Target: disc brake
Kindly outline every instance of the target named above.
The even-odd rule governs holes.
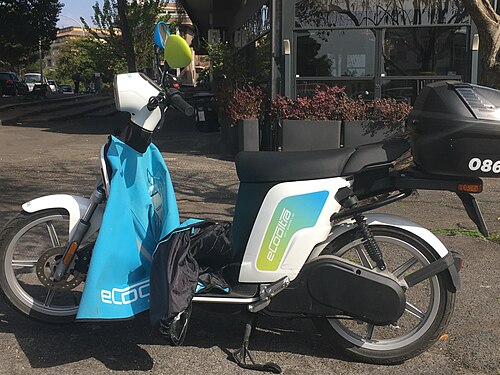
[[[54,247],[43,253],[36,264],[36,273],[39,280],[43,285],[49,289],[59,291],[67,291],[75,288],[83,282],[85,278],[85,274],[79,272],[73,268],[66,275],[61,281],[54,281],[52,277],[54,270],[64,251],[64,247]]]

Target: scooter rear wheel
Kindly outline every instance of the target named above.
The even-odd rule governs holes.
[[[397,364],[416,356],[430,347],[443,333],[451,317],[454,308],[455,294],[450,291],[449,277],[445,272],[425,280],[406,291],[407,306],[405,311],[396,324],[385,326],[376,326],[355,320],[339,319],[315,319],[314,323],[322,335],[336,348],[358,361],[379,364]],[[371,227],[374,236],[381,249],[388,270],[400,279],[435,260],[439,257],[429,245],[409,232],[392,227],[375,226]],[[342,235],[326,247],[320,256],[332,254],[343,257],[373,269],[375,265],[368,256],[362,244],[361,234],[356,229]]]
[[[0,286],[3,297],[10,305],[27,316],[41,321],[53,323],[66,323],[74,321],[83,289],[82,279],[84,275],[78,275],[74,271],[63,283],[54,283],[50,281],[50,272],[55,260],[63,250],[68,240],[69,216],[65,210],[55,209],[50,209],[29,214],[24,212],[19,214],[7,224],[0,234]]]

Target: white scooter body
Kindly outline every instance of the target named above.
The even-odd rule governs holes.
[[[84,215],[90,204],[90,200],[83,197],[72,195],[58,194],[40,197],[22,204],[22,207],[25,212],[32,213],[48,209],[63,209],[67,211],[69,215],[69,226],[68,230],[70,239],[73,235],[80,220]],[[93,234],[99,230],[104,212],[104,206],[98,206],[90,221],[91,225],[89,231],[84,235],[84,240],[88,239]]]
[[[269,191],[259,212],[248,242],[241,267],[239,281],[246,283],[271,283],[287,275],[291,281],[296,278],[306,261],[316,258],[327,245],[345,232],[353,229],[354,225],[351,221],[342,222],[332,227],[329,220],[330,216],[338,211],[340,207],[334,196],[339,187],[348,186],[348,181],[342,178],[321,180],[295,182],[279,184]],[[298,230],[293,233],[285,232],[293,225],[293,220],[283,221],[284,226],[272,220],[277,215],[281,215],[286,208],[279,205],[287,199],[320,192],[328,192],[327,197],[321,210],[317,215],[317,219],[314,225]],[[47,209],[61,208],[66,210],[69,215],[69,232],[71,236],[91,201],[85,198],[71,195],[49,195],[27,202],[22,206],[24,211],[31,213]],[[428,244],[443,258],[449,253],[441,241],[432,233],[421,225],[399,216],[376,213],[366,213],[366,217],[368,225],[379,225],[403,229],[415,235]],[[91,228],[85,237],[89,237],[99,229],[102,219],[104,208],[100,205],[91,219]],[[272,239],[276,241],[278,237],[288,239],[287,246],[279,248],[279,252],[274,263],[266,258],[274,249]],[[211,302],[211,297],[195,297],[194,301]],[[232,302],[230,300],[222,298],[213,300],[213,302]],[[296,214],[290,210],[290,220]],[[234,299],[232,303],[245,303]],[[278,236],[283,229],[283,237]],[[272,266],[278,263],[278,267]],[[263,241],[270,238],[270,241]]]
[[[349,186],[349,182],[345,178],[335,178],[281,183],[270,189],[263,201],[252,229],[246,248],[241,266],[239,280],[243,283],[269,283],[280,279],[286,276],[292,281],[297,276],[315,245],[325,240],[331,231],[330,216],[340,210],[340,205],[335,199],[335,195],[340,188]]]

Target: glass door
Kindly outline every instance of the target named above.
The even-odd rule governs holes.
[[[376,34],[374,30],[366,28],[342,29],[301,31],[295,33],[295,81],[294,92],[297,97],[312,95],[317,85],[332,85],[345,86],[349,94],[353,96],[360,95],[373,98],[374,94],[376,73],[378,69],[376,56],[377,48]]]

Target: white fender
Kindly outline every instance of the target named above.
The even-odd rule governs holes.
[[[40,197],[25,203],[22,206],[23,210],[29,213],[32,213],[47,209],[54,209],[61,208],[66,210],[69,214],[69,231],[70,239],[73,234],[80,219],[86,211],[90,203],[89,199],[78,196],[60,194],[52,195]],[[90,221],[91,225],[83,240],[85,240],[99,229],[101,224],[104,211],[104,207],[99,204]]]
[[[438,255],[442,257],[446,256],[449,252],[442,242],[431,232],[427,229],[416,223],[408,219],[399,216],[379,213],[365,214],[368,225],[380,225],[399,228],[411,233],[420,238],[436,251]],[[344,233],[355,228],[355,223],[351,220],[347,220],[334,226],[332,231],[327,239],[315,247],[307,260],[312,260],[318,256],[328,244]]]

